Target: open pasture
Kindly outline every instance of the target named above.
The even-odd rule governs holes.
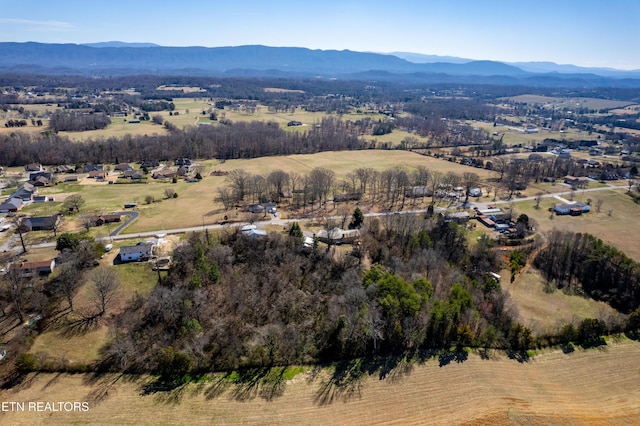
[[[555,229],[577,232],[589,233],[598,237],[608,244],[613,246],[622,251],[631,258],[640,261],[640,246],[636,243],[640,237],[640,230],[635,224],[634,218],[640,217],[640,205],[636,204],[632,198],[625,194],[626,189],[609,189],[597,191],[573,191],[573,200],[584,203],[591,201],[591,211],[580,216],[557,216],[548,210],[557,204],[564,204],[561,200],[553,197],[541,199],[539,210],[535,208],[536,201],[532,200],[514,203],[514,211],[518,214],[524,213],[538,222],[537,231],[543,233]],[[559,195],[570,202],[572,190],[565,186],[566,190]],[[599,199],[603,201],[599,213],[596,206]],[[552,191],[559,192],[562,186],[556,185]]]
[[[571,97],[572,98],[556,97],[552,97],[537,95],[527,94],[503,98],[501,100],[508,100],[512,102],[531,104],[535,104],[548,105],[549,108],[564,109],[572,110],[586,108],[591,110],[595,110],[619,108],[623,108],[634,103],[632,102],[593,98]]]

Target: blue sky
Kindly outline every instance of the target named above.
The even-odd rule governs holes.
[[[305,47],[309,48],[383,52],[399,51],[506,61],[550,61],[558,63],[626,69],[640,69],[640,0],[405,0],[348,0],[300,1],[284,0],[194,1],[190,2],[175,0],[133,1],[111,0],[107,2],[67,0],[0,0],[0,41],[66,43],[82,43],[103,41],[150,42],[168,46],[232,46],[252,44]]]

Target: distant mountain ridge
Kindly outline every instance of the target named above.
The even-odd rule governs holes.
[[[134,48],[149,47],[159,47],[161,46],[153,43],[133,43],[117,41],[111,41],[107,42],[84,43],[80,45],[97,48],[112,47],[130,47]]]
[[[519,68],[524,71],[534,73],[551,73],[574,74],[593,74],[601,76],[624,78],[629,77],[640,78],[640,69],[636,70],[621,70],[613,68],[593,67],[583,67],[570,64],[559,64],[548,61],[533,61],[529,62],[503,62]],[[393,52],[388,54],[416,63],[431,63],[438,62],[465,63],[477,61],[473,59],[447,56],[429,55],[405,52]]]
[[[640,72],[615,74],[615,70],[607,70],[607,75],[597,74],[590,69],[585,73],[580,73],[580,67],[565,68],[562,74],[558,71],[530,71],[529,69],[554,69],[547,63],[538,63],[527,68],[526,63],[520,66],[494,61],[481,61],[431,55],[403,54],[406,58],[423,59],[422,63],[412,62],[394,55],[344,50],[314,50],[298,47],[273,47],[258,45],[230,47],[172,47],[160,46],[150,43],[126,43],[113,41],[104,43],[76,44],[51,44],[31,42],[24,43],[0,42],[0,72],[25,72],[47,74],[120,75],[143,74],[220,76],[303,77],[354,79],[377,76],[382,79],[398,81],[406,80],[432,82],[474,82],[484,84],[518,84],[532,82],[543,85],[547,79],[551,85],[618,85],[640,87]],[[618,76],[627,80],[617,80]],[[440,61],[446,59],[454,62]]]

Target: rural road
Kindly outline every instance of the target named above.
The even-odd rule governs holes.
[[[158,234],[180,234],[192,232],[198,232],[206,230],[214,230],[246,225],[248,222],[229,224],[218,224],[202,225],[191,227],[158,230],[129,234],[118,235],[125,227],[138,217],[138,212],[118,212],[123,215],[130,215],[129,219],[112,232],[109,237],[98,238],[97,241],[118,241],[123,240],[152,238]],[[465,207],[467,209],[471,209],[475,207],[482,209],[490,205],[502,205],[536,200],[537,196],[517,198],[511,200],[503,200],[476,202],[469,201]],[[295,222],[306,222],[314,220],[318,218],[283,219],[276,217],[266,221],[262,221],[256,222],[257,225],[264,226],[268,225],[283,226]],[[378,217],[387,215],[402,214],[415,214],[426,213],[427,209],[419,209],[415,210],[409,210],[385,212],[364,213],[364,217]],[[563,195],[571,192],[570,186],[565,184],[557,184],[562,188],[559,192],[543,194],[541,198],[563,197]],[[628,185],[608,185],[603,187],[578,190],[581,192],[595,192],[604,190],[619,189],[627,189]],[[55,247],[56,242],[52,242],[29,246],[29,248],[34,248]],[[10,241],[0,246],[0,250],[9,250]],[[434,211],[439,212],[455,208],[452,206],[447,208],[438,208]],[[342,218],[342,216],[334,216],[327,218],[337,220]]]

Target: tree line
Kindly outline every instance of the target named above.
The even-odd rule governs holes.
[[[555,230],[549,233],[547,246],[538,255],[534,260],[534,265],[540,270],[547,281],[559,288],[564,288],[579,294],[585,294],[597,300],[603,300],[619,311],[629,313],[640,307],[640,264],[629,258],[623,253],[594,236],[586,233],[577,233]]]

